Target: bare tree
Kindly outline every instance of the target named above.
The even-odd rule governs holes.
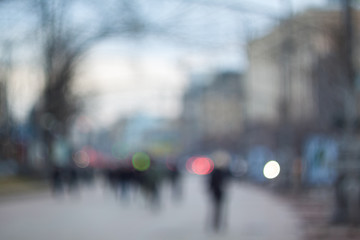
[[[130,1],[121,1],[116,5],[111,5],[111,1],[105,5],[108,9],[102,8],[100,1],[89,1],[87,6],[84,1],[52,0],[36,0],[31,7],[35,10],[35,14],[38,19],[39,48],[42,55],[41,65],[43,70],[45,85],[43,92],[32,112],[31,116],[33,124],[36,128],[42,140],[47,146],[49,155],[48,158],[52,156],[52,144],[56,136],[65,136],[68,131],[71,124],[71,117],[78,112],[80,106],[77,97],[73,94],[72,85],[76,68],[84,54],[95,44],[108,37],[141,32],[143,27]],[[93,12],[87,20],[79,19],[77,15],[83,9]],[[106,12],[110,7],[113,7],[112,12]]]

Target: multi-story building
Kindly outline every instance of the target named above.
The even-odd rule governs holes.
[[[303,173],[310,174],[311,163],[323,172],[327,172],[331,166],[325,164],[330,155],[335,158],[337,149],[328,143],[334,140],[327,133],[335,133],[344,126],[347,115],[359,116],[359,102],[354,101],[348,96],[359,95],[358,86],[357,73],[360,68],[360,45],[358,40],[360,36],[360,12],[356,10],[352,11],[352,21],[353,33],[351,41],[346,33],[346,28],[343,11],[338,10],[313,9],[301,13],[281,22],[264,36],[251,41],[248,46],[249,66],[244,82],[244,89],[246,101],[246,122],[247,130],[246,135],[249,140],[249,148],[255,145],[264,145],[273,151],[282,168],[281,178],[288,184],[294,176],[294,167],[300,158],[306,161],[306,169],[300,168]],[[354,76],[349,76],[349,67],[355,70]],[[354,59],[347,61],[350,54]],[[336,139],[338,135],[330,135]],[[353,43],[350,49],[349,42]]]
[[[334,10],[309,10],[282,22],[263,37],[252,41],[248,44],[249,68],[244,83],[244,91],[246,95],[246,117],[248,125],[264,124],[270,126],[277,126],[282,125],[286,122],[298,127],[311,126],[321,130],[329,129],[339,116],[344,116],[344,103],[347,89],[346,82],[345,69],[343,17],[340,11]],[[359,44],[355,45],[353,56],[359,56]],[[354,15],[355,23],[360,22],[358,11]],[[360,67],[358,58],[354,58],[355,66]],[[360,35],[356,34],[352,42],[356,43]]]

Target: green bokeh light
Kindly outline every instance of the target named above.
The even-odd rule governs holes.
[[[150,158],[147,154],[142,152],[137,152],[139,153],[135,153],[132,158],[132,164],[135,169],[139,171],[146,171],[150,166]]]

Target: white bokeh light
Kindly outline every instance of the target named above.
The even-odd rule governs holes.
[[[272,160],[268,162],[267,162],[264,167],[263,172],[264,176],[269,179],[273,179],[277,177],[279,175],[280,171],[280,167],[279,163],[273,160]]]

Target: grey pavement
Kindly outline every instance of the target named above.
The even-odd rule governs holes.
[[[335,206],[334,190],[330,188],[314,188],[304,190],[295,194],[285,194],[286,201],[292,205],[297,214],[302,220],[302,228],[304,239],[309,240],[318,240],[322,239],[331,240],[360,240],[360,230],[359,226],[348,224],[332,224],[331,221],[333,217]]]
[[[8,200],[0,202],[0,240],[63,240],[67,239],[82,240],[116,239],[137,240],[153,239],[160,240],[164,239],[185,240],[220,239],[273,240],[302,240],[301,223],[287,202],[264,190],[244,183],[233,183],[229,185],[225,215],[226,224],[222,231],[215,233],[210,229],[209,224],[211,219],[210,202],[206,191],[205,178],[201,176],[188,176],[183,179],[183,195],[179,201],[173,201],[168,185],[163,187],[160,209],[154,209],[149,206],[140,192],[132,191],[129,201],[123,202],[117,197],[99,181],[92,187],[83,187],[78,193],[55,198],[48,192],[43,193],[29,198]]]

